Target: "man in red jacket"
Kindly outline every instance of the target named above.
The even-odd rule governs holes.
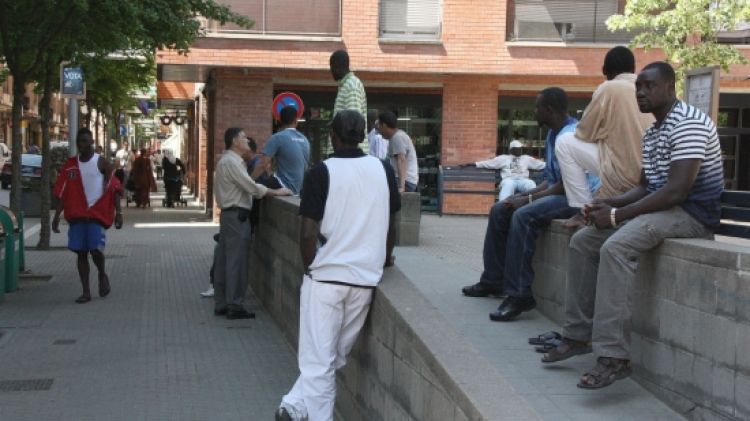
[[[120,197],[123,191],[120,182],[116,177],[112,177],[113,169],[110,163],[94,151],[93,137],[90,130],[84,128],[79,130],[76,141],[79,155],[69,159],[61,169],[53,191],[59,202],[52,223],[52,228],[55,233],[59,233],[60,214],[64,212],[65,219],[69,222],[68,239],[68,248],[76,253],[78,270],[83,289],[82,295],[76,299],[75,303],[85,303],[90,301],[89,275],[90,269],[88,257],[89,252],[98,270],[99,290],[100,297],[106,297],[110,291],[110,284],[105,269],[105,258],[103,252],[105,244],[105,231],[114,222],[116,229],[121,229],[123,222],[120,206]]]

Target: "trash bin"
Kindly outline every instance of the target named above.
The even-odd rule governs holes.
[[[4,230],[2,224],[0,224],[0,298],[1,300],[5,292],[5,262],[6,262],[4,249],[5,245],[5,241],[6,235]]]
[[[19,247],[18,254],[19,252],[18,261],[19,273],[25,272],[25,228],[24,221],[26,214],[23,210],[19,214],[19,230],[20,234],[18,239]]]
[[[21,244],[19,238],[22,238],[23,234],[18,220],[12,210],[4,206],[0,206],[0,225],[3,226],[5,234],[5,262],[4,266],[5,284],[4,292],[13,292],[17,290],[18,282],[18,276],[20,264]]]

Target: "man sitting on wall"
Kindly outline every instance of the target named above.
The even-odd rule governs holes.
[[[640,256],[661,244],[665,238],[711,237],[720,222],[720,197],[723,190],[723,171],[720,146],[715,125],[703,112],[677,99],[675,93],[675,72],[668,63],[656,62],[645,66],[636,80],[637,103],[641,111],[653,113],[656,121],[643,137],[642,157],[643,167],[640,184],[624,194],[610,199],[597,199],[584,207],[585,215],[594,225],[579,230],[571,239],[567,278],[566,315],[562,343],[543,357],[545,363],[560,361],[576,355],[592,352],[591,340],[597,361],[596,366],[581,377],[578,387],[589,389],[601,388],[630,375],[630,326],[632,307],[630,299]]]
[[[639,184],[641,171],[641,140],[646,130],[654,121],[653,116],[641,112],[636,102],[635,87],[635,58],[631,51],[625,47],[619,46],[612,49],[606,54],[602,70],[607,80],[597,88],[578,125],[576,131],[561,136],[556,145],[556,155],[560,164],[562,177],[569,206],[581,209],[585,203],[590,203],[593,198],[587,183],[587,173],[592,173],[600,177],[602,185],[596,196],[600,198],[608,198],[623,194]],[[567,227],[577,227],[584,224],[582,214],[580,213],[566,223]]]
[[[502,179],[500,186],[499,201],[503,201],[509,197],[517,193],[524,193],[536,187],[536,183],[529,178],[529,169],[534,170],[541,170],[545,168],[545,162],[524,154],[523,153],[524,144],[519,141],[515,140],[510,143],[509,148],[510,154],[499,155],[492,159],[468,164],[462,164],[462,166],[476,166],[477,168],[500,169]]]
[[[545,182],[528,192],[517,194],[492,206],[490,213],[483,249],[484,270],[478,283],[462,289],[463,294],[472,297],[481,297],[506,293],[507,297],[496,311],[489,315],[492,321],[511,321],[523,312],[533,309],[537,305],[530,290],[534,275],[532,264],[538,230],[548,225],[554,219],[571,217],[577,210],[568,206],[555,153],[555,142],[560,135],[574,131],[577,121],[568,115],[568,100],[564,90],[555,87],[545,89],[538,95],[535,105],[535,115],[539,124],[550,128],[546,142],[546,153]],[[592,180],[592,188],[598,187],[598,180]]]
[[[298,123],[297,110],[294,106],[285,106],[280,113],[281,126],[277,132],[268,139],[261,153],[260,164],[256,165],[251,177],[256,180],[262,177],[262,173],[270,167],[271,158],[275,161],[276,171],[266,184],[271,188],[288,188],[294,194],[298,196],[301,190],[304,174],[310,162],[310,145],[308,139],[296,129]]]

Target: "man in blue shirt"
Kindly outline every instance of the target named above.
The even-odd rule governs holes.
[[[308,139],[300,132],[296,130],[297,124],[297,109],[291,106],[287,106],[280,111],[281,129],[268,139],[262,151],[260,166],[256,165],[251,176],[256,180],[269,166],[271,159],[275,161],[276,169],[274,176],[279,185],[274,185],[273,178],[268,186],[272,188],[286,187],[292,191],[295,196],[300,194],[305,171],[310,163],[310,145]]]
[[[577,210],[568,206],[557,159],[554,152],[557,138],[562,134],[575,131],[577,120],[568,115],[568,100],[564,90],[555,87],[542,90],[535,102],[535,115],[539,124],[549,128],[546,144],[546,166],[544,172],[545,181],[533,190],[517,194],[497,203],[491,209],[483,249],[484,270],[478,283],[461,289],[464,295],[472,297],[508,294],[496,312],[489,314],[492,321],[511,321],[523,312],[533,309],[536,305],[531,288],[534,275],[532,262],[538,230],[545,227],[554,219],[571,217]]]

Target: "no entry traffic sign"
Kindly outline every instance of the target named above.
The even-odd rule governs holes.
[[[299,118],[303,115],[304,111],[304,105],[300,97],[296,94],[292,92],[282,92],[276,96],[273,102],[272,111],[273,116],[276,121],[280,121],[280,113],[283,108],[287,106],[291,106],[297,109],[297,118]]]

